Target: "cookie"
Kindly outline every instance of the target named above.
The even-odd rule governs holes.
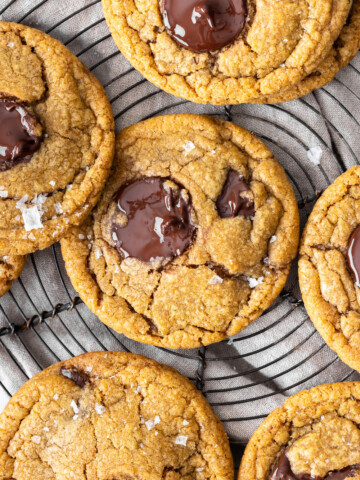
[[[25,265],[28,256],[0,256],[0,297],[2,296],[10,289],[12,282],[16,280],[20,275]]]
[[[196,479],[233,480],[234,470],[229,444],[224,428],[205,399],[192,383],[173,369],[141,356],[117,352],[99,352],[86,354],[54,365],[29,380],[11,399],[0,417],[0,479],[48,479],[52,478],[100,480],[117,479]]]
[[[139,4],[130,0],[102,0],[104,14],[115,42],[126,58],[150,81],[167,92],[198,103],[225,104],[236,104],[265,99],[301,82],[315,71],[327,57],[347,20],[352,3],[348,0],[325,0],[321,2],[296,0],[257,2],[250,0],[202,0],[198,2],[187,0],[179,3],[174,0],[153,0]]]
[[[306,480],[313,479],[342,480],[346,478],[360,479],[360,382],[345,382],[318,386],[301,392],[287,399],[282,406],[271,413],[252,436],[245,451],[239,471],[238,480]]]
[[[358,277],[359,259],[358,244],[356,236],[360,222],[360,166],[355,166],[336,179],[332,185],[328,187],[315,205],[304,230],[300,249],[299,272],[300,287],[306,309],[315,326],[326,342],[339,356],[346,363],[360,372],[360,285]]]
[[[72,225],[80,224],[94,207],[108,176],[113,157],[114,141],[114,122],[109,102],[101,85],[82,63],[60,42],[37,30],[13,23],[0,22],[0,61],[1,65],[0,90],[0,255],[23,255],[49,246],[61,238]]]
[[[62,240],[61,245],[66,268],[74,287],[87,305],[105,324],[133,339],[146,343],[173,348],[191,348],[216,342],[239,332],[259,316],[278,296],[286,281],[292,260],[296,255],[299,231],[298,209],[292,187],[284,171],[268,149],[254,135],[231,123],[198,115],[183,114],[152,118],[123,130],[117,138],[113,171],[94,213],[82,226],[75,228]]]
[[[331,81],[337,73],[351,61],[357,53],[360,47],[360,0],[355,0],[353,4],[346,23],[325,60],[316,68],[316,70],[306,77],[300,82],[284,89],[277,93],[269,96],[263,96],[249,103],[278,103],[292,100],[311,93],[313,90],[321,88]]]

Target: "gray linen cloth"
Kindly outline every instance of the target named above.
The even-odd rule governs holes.
[[[343,364],[324,343],[296,298],[301,299],[294,265],[286,289],[293,297],[280,297],[272,308],[243,332],[232,339],[202,350],[170,351],[139,344],[109,330],[83,305],[47,319],[41,324],[14,334],[0,335],[0,411],[10,397],[27,379],[50,364],[84,352],[104,349],[125,350],[143,354],[172,366],[195,381],[200,386],[224,423],[232,442],[245,443],[265,416],[293,393],[317,384],[348,379],[360,379],[359,375]],[[103,17],[100,1],[84,0],[0,0],[0,13],[3,20],[25,23],[49,33],[63,42],[85,63],[102,82],[112,103],[117,130],[153,115],[186,112],[211,114],[230,120],[252,131],[264,140],[285,168],[292,181],[301,209],[302,226],[311,209],[316,191],[322,190],[347,168],[357,163],[360,153],[360,55],[344,69],[330,85],[303,98],[286,104],[271,106],[244,105],[228,107],[199,106],[161,92],[134,70],[118,51],[110,35]],[[75,295],[64,269],[59,246],[31,255],[20,279],[0,301],[0,328],[8,326],[9,322],[19,325],[37,313],[51,310],[58,304],[68,303]]]

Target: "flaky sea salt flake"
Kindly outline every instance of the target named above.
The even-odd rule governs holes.
[[[219,276],[217,275],[215,275],[209,280],[209,284],[212,285],[219,284],[223,283],[223,279]]]
[[[72,400],[70,405],[71,405],[72,408],[75,414],[79,413],[79,409],[75,401],[73,400]]]
[[[194,149],[195,149],[195,146],[193,142],[189,141],[187,143],[183,145],[183,147],[186,153],[188,153]]]
[[[54,205],[56,213],[59,214],[63,213],[62,207],[60,202],[54,204]]]
[[[106,410],[106,408],[102,405],[96,403],[95,406],[95,410],[98,415],[102,415]]]
[[[264,277],[260,277],[256,279],[257,278],[250,277],[246,277],[249,283],[249,285],[251,289],[256,287],[257,285],[262,284]]]
[[[26,231],[30,231],[36,229],[43,228],[43,225],[41,221],[41,217],[42,213],[38,209],[37,205],[34,205],[28,208],[25,204],[27,200],[27,195],[26,195],[16,203],[16,207],[21,211],[24,223],[24,227]]]
[[[180,435],[176,437],[175,444],[177,445],[181,445],[186,446],[188,437],[186,436]]]
[[[37,435],[33,435],[31,439],[33,443],[38,444],[40,444],[41,438],[41,437]]]
[[[323,152],[321,147],[320,146],[316,146],[311,148],[307,151],[307,156],[310,161],[315,165],[319,165]]]
[[[155,427],[154,421],[150,419],[146,421],[145,420],[145,424],[146,428],[150,431],[153,428]]]

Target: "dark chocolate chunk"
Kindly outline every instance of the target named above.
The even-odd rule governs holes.
[[[247,0],[163,0],[163,16],[164,24],[168,32],[175,41],[182,46],[196,52],[206,52],[218,50],[234,41],[240,34],[244,28],[247,16]]]
[[[192,243],[196,228],[191,218],[192,206],[190,201],[181,194],[182,186],[175,184],[177,188],[171,188],[164,183],[168,180],[158,177],[149,177],[128,183],[120,189],[115,198],[117,209],[127,216],[127,225],[121,225],[114,220],[112,224],[112,235],[115,246],[123,258],[134,257],[146,262],[161,258],[170,258],[181,255]]]
[[[35,117],[28,112],[22,105],[12,100],[0,99],[0,171],[6,171],[16,166],[20,163],[31,161],[32,156],[40,147],[41,141],[41,137],[34,133],[37,125],[37,121]]]
[[[60,372],[62,376],[63,376],[70,379],[77,385],[81,388],[83,388],[87,382],[88,383],[90,381],[90,377],[85,373],[73,368],[74,369],[71,369],[61,368]]]
[[[244,178],[236,170],[230,170],[220,195],[215,203],[220,217],[225,218],[240,216],[247,218],[254,216],[255,212],[254,203],[252,199],[247,196],[241,196],[242,192],[251,192]]]

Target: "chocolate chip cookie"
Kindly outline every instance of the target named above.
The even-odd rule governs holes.
[[[238,480],[323,480],[343,480],[347,478],[360,478],[360,382],[347,382],[319,386],[307,391],[303,391],[287,399],[282,406],[271,413],[256,431],[250,440],[241,463]]]
[[[94,207],[108,175],[113,157],[114,139],[114,123],[110,105],[105,93],[98,81],[78,59],[58,41],[39,31],[25,26],[12,23],[0,22],[0,213],[0,255],[23,255],[49,246],[63,236],[71,226],[81,223]]]
[[[359,241],[360,209],[360,166],[355,166],[339,177],[323,194],[315,205],[304,230],[300,251],[299,270],[299,280],[305,306],[310,317],[326,342],[339,356],[346,363],[360,372],[360,285],[359,281],[360,267],[360,245]]]
[[[16,280],[20,275],[25,265],[28,256],[10,256],[0,256],[0,297],[2,296],[10,289],[12,282]]]
[[[157,86],[170,93],[198,103],[231,104],[256,102],[281,101],[283,91],[285,101],[290,95],[288,88],[296,89],[291,95],[301,94],[303,79],[308,86],[316,84],[310,77],[319,75],[317,69],[326,70],[331,66],[334,71],[341,63],[334,55],[338,49],[359,45],[360,34],[358,29],[352,29],[352,35],[346,37],[347,45],[334,46],[344,25],[351,22],[350,11],[353,2],[346,0],[325,0],[321,2],[298,0],[275,1],[231,0],[152,0],[145,3],[137,3],[130,0],[102,0],[105,17],[117,46],[136,69]],[[332,78],[330,73],[324,74],[321,81]]]
[[[52,478],[101,480],[116,479],[143,479],[188,480],[197,479],[232,480],[234,474],[233,463],[227,437],[223,427],[202,395],[191,382],[173,369],[141,356],[117,352],[98,352],[85,354],[54,365],[31,379],[16,393],[0,416],[0,478],[22,480],[35,478],[39,480]]]
[[[231,123],[198,115],[183,114],[153,118],[125,129],[118,135],[113,170],[103,194],[92,216],[81,226],[73,229],[61,242],[66,268],[74,287],[91,310],[106,324],[129,337],[142,342],[174,348],[190,348],[212,343],[237,333],[258,317],[278,296],[286,281],[292,260],[296,255],[299,231],[298,209],[292,188],[283,169],[262,142],[245,130]]]

